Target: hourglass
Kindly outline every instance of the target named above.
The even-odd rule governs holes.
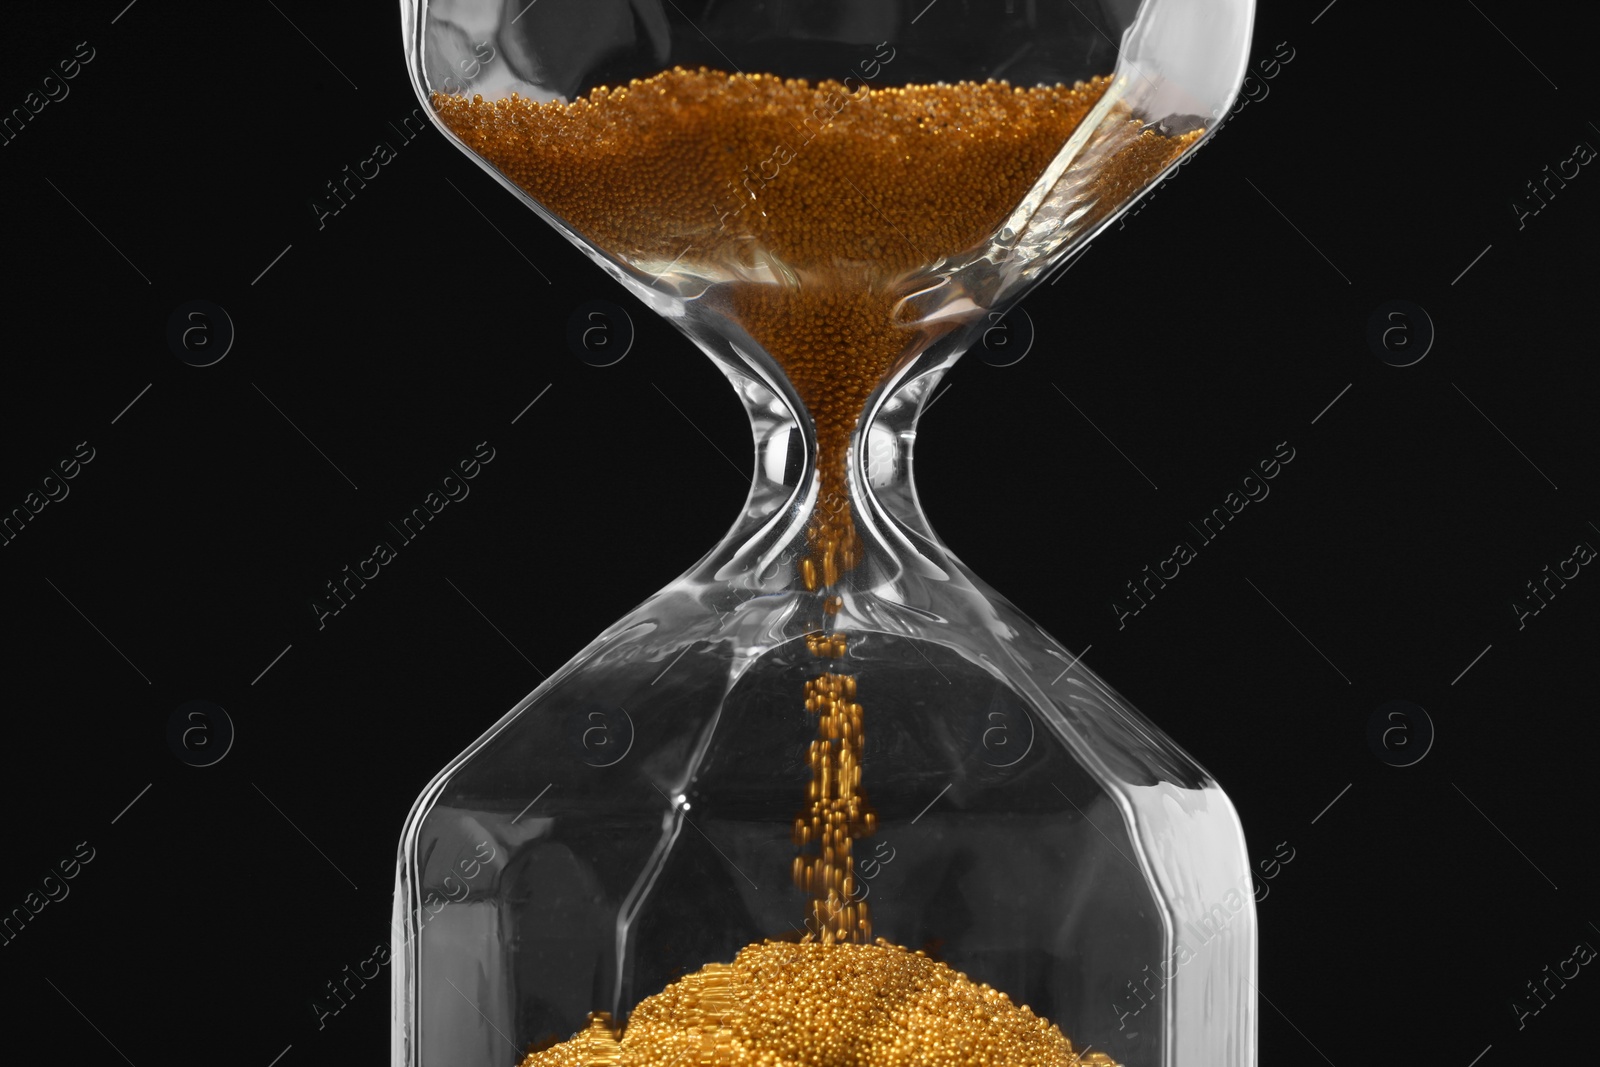
[[[755,441],[753,484],[732,530],[700,562],[610,627],[445,767],[418,799],[401,837],[395,903],[393,1061],[396,1067],[658,1067],[731,1064],[1214,1067],[1255,1064],[1255,918],[1242,830],[1228,798],[1196,762],[943,546],[922,514],[910,472],[917,419],[935,384],[987,324],[1073,254],[1215,127],[1241,83],[1253,0],[403,0],[410,76],[439,124],[473,159],[717,362],[748,411]]]

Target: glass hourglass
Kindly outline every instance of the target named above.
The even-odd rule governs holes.
[[[398,1067],[618,1064],[1125,1064],[1131,1067],[1217,1067],[1255,1064],[1255,916],[1241,825],[1226,795],[1196,762],[943,546],[922,514],[910,472],[917,418],[933,387],[983,328],[1115,217],[1217,124],[1243,79],[1253,0],[401,0],[413,84],[449,138],[638,297],[680,327],[724,372],[748,411],[755,442],[753,485],[732,530],[703,559],[596,638],[443,769],[413,806],[399,846],[393,962],[393,1063]]]

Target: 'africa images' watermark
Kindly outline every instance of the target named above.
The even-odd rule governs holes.
[[[375,144],[371,155],[359,162],[353,171],[347,163],[341,170],[342,177],[325,182],[327,198],[308,201],[310,208],[318,223],[318,230],[325,229],[327,219],[337,215],[347,207],[358,191],[366,188],[367,181],[376,179],[381,174],[381,168],[398,157],[398,151],[391,141],[381,140]],[[397,125],[392,121],[387,124],[398,134],[398,142],[401,146],[408,145],[432,127],[420,108],[416,108]]]
[[[467,483],[481,473],[482,467],[493,461],[497,453],[487,440],[477,445],[472,457],[463,459],[428,492],[422,504],[413,508],[396,523],[387,523],[396,536],[394,540],[386,538],[375,543],[371,556],[358,562],[355,568],[345,565],[337,578],[323,583],[329,599],[308,601],[320,629],[325,629],[326,619],[338,615],[367,583],[381,575],[381,569],[399,557],[396,542],[403,547],[419,537],[428,524],[451,503],[465,500],[472,489]]]
[[[1201,548],[1215,540],[1226,526],[1252,502],[1260,502],[1270,494],[1271,489],[1267,482],[1276,477],[1296,456],[1296,451],[1287,440],[1275,445],[1273,457],[1261,460],[1240,479],[1238,486],[1227,493],[1221,506],[1216,507],[1196,525],[1190,521],[1189,526],[1198,535]],[[1126,620],[1142,612],[1160,589],[1181,575],[1181,568],[1197,558],[1198,550],[1191,541],[1185,540],[1174,545],[1172,554],[1154,567],[1145,565],[1141,577],[1125,582],[1124,589],[1130,599],[1126,601],[1111,600],[1110,605],[1119,622],[1119,630],[1126,628]]]
[[[96,852],[86,840],[77,844],[71,857],[59,861],[56,868],[49,870],[26,895],[21,906],[13,908],[10,913],[0,916],[0,946],[7,946],[20,935],[21,931],[51,903],[65,900],[72,890],[66,883],[78,876],[82,868],[95,858]]]
[[[1560,161],[1553,170],[1547,163],[1538,176],[1525,182],[1526,198],[1513,199],[1510,204],[1517,221],[1519,231],[1525,228],[1527,219],[1537,215],[1548,206],[1547,200],[1553,200],[1558,190],[1565,189],[1567,182],[1578,177],[1581,168],[1597,157],[1595,149],[1586,142],[1575,143],[1571,155]]]
[[[18,538],[23,530],[51,503],[64,501],[72,491],[68,483],[80,473],[82,466],[92,462],[97,453],[86,439],[77,443],[71,456],[62,456],[37,479],[37,486],[26,494],[21,504],[0,516],[0,547],[5,547]]]
[[[1537,1015],[1548,1006],[1548,1001],[1555,999],[1558,991],[1565,988],[1568,981],[1578,977],[1582,968],[1595,959],[1597,954],[1593,946],[1587,942],[1579,941],[1575,945],[1571,955],[1562,960],[1553,968],[1548,964],[1544,966],[1538,977],[1526,981],[1527,999],[1512,999],[1510,1006],[1518,1024],[1518,1030],[1525,1029],[1528,1017]]]
[[[1540,576],[1525,583],[1527,599],[1513,599],[1509,602],[1511,609],[1516,616],[1519,630],[1525,629],[1528,619],[1539,614],[1570,581],[1579,577],[1582,568],[1595,559],[1597,554],[1593,545],[1587,542],[1578,542],[1574,547],[1572,555],[1558,562],[1553,569],[1548,563],[1543,568]]]
[[[476,843],[472,856],[460,858],[443,879],[441,888],[430,888],[424,893],[422,903],[412,911],[409,922],[403,925],[397,922],[393,925],[397,947],[407,946],[429,921],[447,906],[465,900],[470,893],[470,883],[486,871],[493,871],[498,851],[488,839]],[[319,1030],[325,1029],[327,1019],[340,1013],[369,982],[376,979],[391,959],[391,944],[378,942],[368,956],[353,968],[346,963],[337,978],[324,981],[322,992],[309,1002],[317,1021]]]
[[[1179,970],[1198,955],[1198,951],[1226,932],[1233,919],[1248,909],[1250,897],[1237,889],[1229,889],[1220,903],[1214,905],[1202,915],[1184,925],[1178,932],[1176,946],[1154,972],[1147,964],[1137,985],[1133,979],[1126,983],[1127,995],[1114,1000],[1110,1008],[1117,1018],[1119,1030],[1126,1029],[1128,1018],[1137,1015],[1157,999],[1160,993],[1176,976]]]
[[[9,146],[38,115],[51,103],[60,103],[67,98],[71,90],[67,83],[78,75],[83,67],[95,59],[96,51],[86,40],[77,44],[72,57],[60,60],[57,65],[57,71],[52,71],[43,77],[36,88],[31,88],[24,98],[22,106],[13,108],[10,113],[0,116],[0,146]]]

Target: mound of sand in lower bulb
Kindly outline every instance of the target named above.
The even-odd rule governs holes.
[[[1116,1067],[1104,1053],[1078,1053],[1057,1026],[1012,1003],[1006,995],[924,955],[879,939],[872,944],[765,941],[742,949],[731,964],[712,963],[637,1004],[624,1030],[615,1029],[608,1013],[592,1014],[587,1028],[565,1042],[528,1055],[520,1067],[746,1067]]]

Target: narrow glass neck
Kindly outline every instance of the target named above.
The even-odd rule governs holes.
[[[719,360],[747,409],[755,442],[755,468],[752,486],[737,524],[692,572],[703,580],[727,583],[747,596],[788,591],[826,598],[894,586],[912,575],[947,576],[953,567],[923,513],[913,480],[912,455],[918,418],[943,374],[959,355],[960,347],[952,337],[922,353],[883,384],[864,407],[848,435],[819,433],[816,422],[787,381],[772,374],[752,374],[750,364]]]

